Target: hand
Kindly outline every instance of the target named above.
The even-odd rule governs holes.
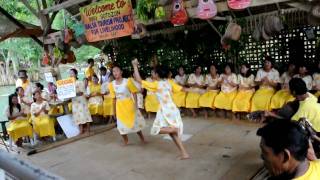
[[[139,65],[139,62],[137,58],[136,57],[133,61],[132,59],[132,65],[135,67]]]

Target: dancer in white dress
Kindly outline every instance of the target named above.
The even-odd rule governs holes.
[[[169,134],[180,151],[181,155],[181,159],[189,159],[190,157],[184,147],[180,138],[183,132],[183,125],[179,110],[173,101],[172,96],[172,91],[180,91],[184,89],[172,80],[168,80],[168,76],[169,72],[167,68],[159,66],[155,68],[156,74],[156,81],[152,82],[145,81],[141,79],[138,68],[138,60],[136,59],[132,61],[136,80],[142,84],[142,87],[146,89],[155,93],[160,104],[159,110],[157,111],[156,118],[151,129],[151,135],[164,134]]]

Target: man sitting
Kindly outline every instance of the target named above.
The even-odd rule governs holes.
[[[277,120],[271,122],[258,130],[257,135],[261,137],[260,147],[262,152],[261,156],[264,162],[265,167],[267,168],[271,176],[274,177],[270,179],[279,179],[284,180],[288,179],[301,180],[314,180],[319,179],[320,175],[320,160],[312,161],[308,161],[307,156],[309,145],[309,138],[308,134],[297,122],[291,121],[285,121]]]

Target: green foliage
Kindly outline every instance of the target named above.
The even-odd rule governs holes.
[[[92,58],[100,52],[101,50],[92,46],[86,45],[85,45],[81,46],[81,47],[77,49],[73,49],[74,52],[76,56],[77,62],[81,62],[85,61],[90,58]]]

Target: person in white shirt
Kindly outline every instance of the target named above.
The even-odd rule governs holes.
[[[187,93],[182,91],[178,91],[180,92],[174,92],[173,95],[173,100],[177,107],[181,108],[185,108],[186,104],[186,97]],[[178,84],[183,87],[185,87],[187,82],[187,78],[188,78],[184,71],[184,68],[179,66],[178,73],[175,77],[174,81]]]
[[[299,70],[298,74],[295,75],[294,78],[300,78],[306,83],[308,91],[312,90],[313,82],[312,76],[310,75],[309,74],[309,70],[305,64],[301,64],[300,63],[299,67],[298,71]]]

